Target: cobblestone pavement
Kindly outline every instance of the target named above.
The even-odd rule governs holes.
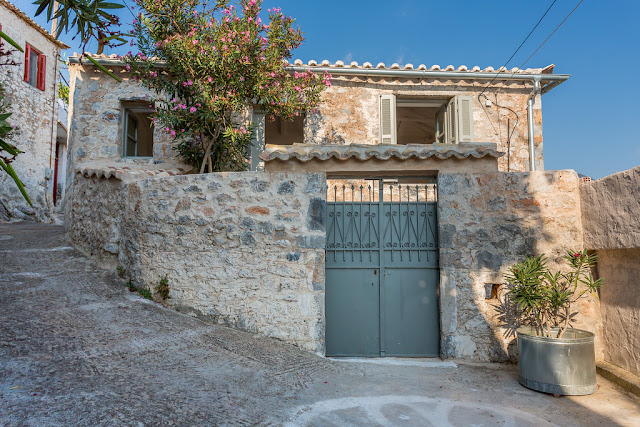
[[[517,369],[510,365],[426,363],[377,364],[328,360],[286,344],[221,326],[208,324],[142,299],[128,291],[116,274],[99,269],[94,263],[71,248],[64,237],[62,227],[27,223],[0,224],[0,426],[80,425],[337,425],[536,425],[540,424],[575,425],[640,425],[640,402],[601,378],[599,392],[588,397],[556,398],[527,390],[517,384]]]

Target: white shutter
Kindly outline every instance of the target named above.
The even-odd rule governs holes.
[[[446,114],[446,143],[450,144],[454,144],[458,143],[458,133],[457,108],[456,99],[455,97],[448,101],[447,105]]]
[[[390,94],[388,95],[381,95],[380,100],[380,144],[397,144],[396,135],[396,99],[394,94]]]
[[[469,142],[473,142],[474,138],[473,129],[473,98],[470,96],[457,96],[457,102],[458,130],[457,137],[458,143]]]
[[[262,171],[264,168],[264,163],[258,156],[265,150],[265,114],[256,112],[254,112],[252,118],[253,132],[250,150],[250,171]]]

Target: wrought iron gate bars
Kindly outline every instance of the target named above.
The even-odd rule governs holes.
[[[328,224],[327,235],[332,237],[327,246],[327,250],[333,252],[333,262],[338,262],[338,251],[342,252],[342,262],[363,262],[368,252],[369,263],[374,263],[373,252],[380,252],[378,263],[382,263],[385,251],[390,252],[390,261],[395,263],[395,257],[399,255],[399,261],[403,262],[407,256],[409,262],[413,261],[413,252],[417,252],[417,262],[421,262],[423,253],[429,261],[429,249],[435,248],[436,233],[433,227],[433,221],[428,217],[433,216],[433,210],[428,209],[428,205],[434,203],[437,196],[435,183],[418,184],[386,183],[387,178],[359,179],[369,183],[366,187],[362,184],[335,184],[327,188],[327,195],[334,198],[328,197]],[[429,201],[430,185],[433,190],[433,202]],[[346,251],[351,252],[349,261]],[[420,199],[424,194],[424,202]]]

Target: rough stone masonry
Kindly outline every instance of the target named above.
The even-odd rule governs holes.
[[[83,168],[75,177],[74,193],[69,205],[68,226],[72,242],[93,256],[120,268],[133,283],[153,290],[166,275],[170,290],[168,306],[218,322],[286,341],[305,349],[322,353],[324,349],[324,274],[326,179],[324,174],[245,172],[173,176],[165,170],[155,177],[149,169],[142,172]],[[574,171],[544,171],[529,173],[440,174],[438,188],[441,356],[489,361],[513,360],[515,338],[509,322],[499,315],[504,275],[509,266],[531,253],[546,253],[555,267],[566,249],[583,249],[579,180]],[[600,346],[599,306],[595,300],[584,301],[575,326],[595,332]],[[497,298],[489,291],[498,286]]]
[[[325,178],[324,174],[273,174],[258,172],[222,173],[141,179],[107,179],[96,170],[76,177],[70,209],[69,233],[75,244],[96,257],[120,266],[129,280],[152,290],[166,275],[170,291],[169,306],[213,321],[287,341],[307,350],[322,352],[324,343]]]

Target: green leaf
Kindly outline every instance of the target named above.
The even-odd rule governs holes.
[[[123,81],[115,75],[110,71],[96,61],[90,56],[87,56],[88,59],[96,66],[101,70],[117,81],[119,82]]]
[[[24,50],[12,39],[7,35],[4,32],[0,31],[0,37],[4,39],[5,40],[19,51],[24,53]]]
[[[0,158],[0,167],[2,167],[9,176],[13,179],[24,198],[29,204],[31,206],[33,206],[23,184],[18,177],[14,170],[10,164],[6,163]]]
[[[124,5],[115,3],[98,2],[97,6],[101,9],[120,9],[124,7]]]
[[[0,148],[7,152],[12,156],[16,156],[21,153],[23,152],[19,150],[18,150],[8,143],[3,140],[0,139]]]

